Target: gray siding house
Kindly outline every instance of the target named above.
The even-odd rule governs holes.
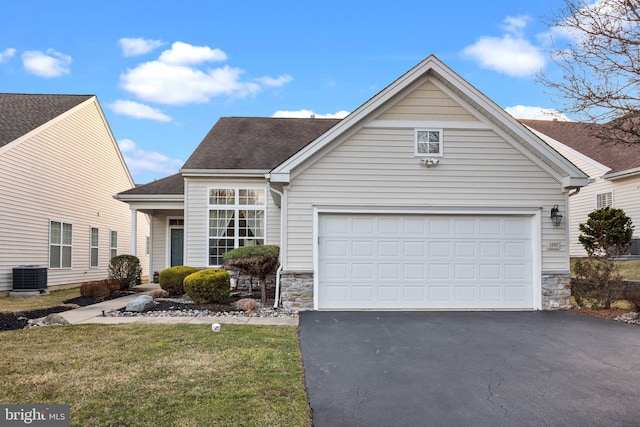
[[[277,276],[277,303],[291,309],[396,309],[535,310],[561,308],[569,304],[569,244],[566,221],[554,225],[550,214],[554,207],[566,215],[569,193],[587,184],[588,176],[436,58],[431,55],[341,120],[228,117],[219,119],[177,175],[119,193],[116,198],[129,204],[133,210],[150,214],[152,239],[151,263],[153,271],[179,264],[201,267],[220,266],[222,253],[235,247],[259,244],[275,244],[281,247],[281,267]]]

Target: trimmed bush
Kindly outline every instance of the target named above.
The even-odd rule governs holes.
[[[230,295],[230,275],[226,270],[214,268],[215,269],[208,269],[195,272],[187,276],[184,280],[184,288],[186,293],[195,303],[202,304],[212,303],[225,304],[228,302]]]
[[[171,295],[183,295],[185,292],[183,284],[185,278],[189,275],[199,270],[198,269],[190,266],[177,266],[163,269],[159,275],[159,286]]]
[[[247,274],[257,277],[260,283],[261,289],[261,300],[263,304],[266,302],[266,279],[268,275],[276,273],[279,266],[279,256],[280,248],[275,245],[256,245],[238,248],[227,252],[223,254],[223,258],[225,265],[232,268],[236,268]]]
[[[109,278],[115,279],[119,280],[121,289],[128,289],[140,284],[141,282],[141,276],[142,270],[139,259],[136,256],[123,254],[125,255],[117,255],[111,259],[108,271],[109,271]]]
[[[85,297],[103,299],[110,295],[112,291],[111,292],[110,280],[98,280],[82,283],[80,287],[80,294]]]

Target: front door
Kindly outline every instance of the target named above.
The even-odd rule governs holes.
[[[180,228],[170,228],[170,267],[183,265],[184,236],[184,229]]]

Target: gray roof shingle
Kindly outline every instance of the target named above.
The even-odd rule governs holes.
[[[605,142],[598,135],[601,130],[598,124],[576,122],[533,120],[518,119],[520,122],[566,145],[600,163],[612,169],[609,173],[619,172],[640,167],[640,143],[634,144]]]
[[[22,94],[0,93],[0,147],[6,145],[81,103],[92,97],[94,95],[67,95],[45,94]]]
[[[183,166],[183,169],[257,169],[270,170],[291,156],[339,122],[339,119],[291,118],[226,117],[221,119],[215,124]]]
[[[175,174],[164,178],[156,180],[146,184],[138,186],[120,193],[118,195],[138,195],[142,194],[147,195],[177,195],[184,194],[184,179],[181,174]]]

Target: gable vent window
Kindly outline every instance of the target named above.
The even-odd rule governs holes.
[[[596,195],[596,209],[601,209],[607,207],[613,207],[613,192],[608,192],[604,193],[600,193]]]
[[[443,133],[442,129],[415,129],[415,156],[442,156],[443,152]]]

